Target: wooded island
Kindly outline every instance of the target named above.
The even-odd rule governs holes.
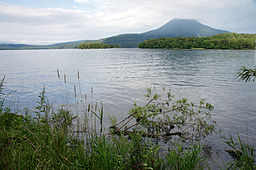
[[[203,49],[255,49],[256,34],[246,34],[228,33],[224,33],[222,34],[218,34],[211,37],[185,37],[163,38],[146,40],[138,45],[139,48],[144,48],[165,49],[192,49],[196,48]]]
[[[81,46],[80,44],[78,48],[81,49],[97,49],[112,48],[117,48],[121,47],[119,45],[109,44],[94,42],[96,43],[82,43]]]

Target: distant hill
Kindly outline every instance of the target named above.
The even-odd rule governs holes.
[[[174,19],[159,28],[158,29],[139,34],[122,34],[115,36],[107,38],[103,41],[104,43],[109,44],[117,44],[121,47],[127,48],[132,47],[137,47],[139,43],[140,43],[148,39],[166,37],[206,37],[211,36],[222,33],[229,33],[229,31],[222,30],[213,28],[203,24],[195,20],[191,19]]]
[[[36,45],[18,44],[0,43],[0,50],[18,50],[35,49],[71,49],[78,48],[81,43],[85,42],[89,43],[96,42],[102,42],[102,40],[81,40],[77,41],[67,42],[53,44],[51,45]]]
[[[22,44],[15,44],[4,43],[0,44],[0,50],[12,50],[17,49],[26,48],[30,47],[30,45]]]

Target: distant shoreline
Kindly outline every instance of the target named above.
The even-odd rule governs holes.
[[[106,49],[104,50],[111,49],[133,49],[150,50],[217,50],[215,51],[220,50],[228,50],[226,51],[230,50],[241,51],[239,50],[244,51],[248,50],[249,51],[253,50],[255,51],[256,49],[213,49],[197,48],[186,49],[178,48],[173,49],[161,48],[101,48],[95,49],[97,48],[93,49],[94,48],[90,49],[86,49],[72,48],[58,49],[57,47],[56,49],[50,48],[43,48],[41,49],[0,49],[0,51],[28,51],[32,50],[36,51],[43,50],[102,50]]]

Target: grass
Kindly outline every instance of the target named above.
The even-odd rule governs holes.
[[[251,170],[256,169],[256,165],[255,160],[256,162],[256,156],[254,151],[254,147],[246,143],[241,139],[239,135],[238,134],[236,139],[232,136],[230,134],[229,138],[223,138],[227,141],[224,142],[229,145],[232,149],[226,150],[225,151],[231,155],[234,159],[234,160],[227,164],[227,167],[230,169],[249,169]]]
[[[103,117],[103,105],[98,110],[96,105],[88,105],[85,114],[86,114],[83,126],[79,124],[79,119],[69,108],[61,108],[56,111],[49,103],[46,96],[45,87],[39,95],[39,99],[34,110],[30,115],[27,111],[14,112],[9,108],[5,106],[4,81],[4,77],[0,83],[0,169],[112,169],[177,169],[181,170],[192,169],[203,169],[207,167],[205,159],[203,156],[203,145],[198,142],[191,143],[185,147],[180,143],[174,143],[168,151],[165,151],[159,144],[153,143],[150,137],[140,132],[146,128],[147,122],[151,127],[154,123],[151,116],[159,117],[159,113],[168,108],[162,104],[161,109],[156,102],[162,96],[154,94],[150,89],[147,89],[149,93],[145,96],[149,99],[144,107],[138,107],[131,109],[130,118],[134,115],[134,118],[143,120],[140,130],[136,130],[139,126],[132,129],[127,137],[123,132],[117,135],[112,130],[108,133],[104,132]],[[235,159],[230,163],[228,168],[239,169],[251,169],[255,168],[255,154],[252,146],[248,147],[240,138],[238,143],[227,142],[233,148],[238,147],[242,154],[239,159]],[[191,116],[195,116],[195,120],[200,122],[200,128],[197,130],[203,130],[204,134],[206,129],[201,127],[206,121],[201,121],[198,116],[198,112],[192,112],[188,107],[195,104],[190,104],[184,99],[178,100],[171,104],[172,96],[168,93],[169,104],[172,105],[172,109],[174,109],[178,124],[177,129],[182,129],[182,124],[189,125],[185,123],[188,117],[191,121]],[[200,109],[213,109],[210,105],[202,101],[199,104]],[[96,122],[90,129],[89,124],[95,120],[99,120],[99,131],[96,127]],[[117,122],[112,116],[113,124]],[[152,108],[155,108],[152,114]],[[189,117],[185,116],[189,113]],[[182,115],[177,114],[182,112]],[[207,110],[207,117],[209,113]]]
[[[5,125],[1,129],[1,150],[0,165],[1,169],[63,169],[81,169],[159,169],[170,167],[165,158],[160,156],[159,147],[149,142],[148,143],[138,134],[131,135],[131,140],[121,135],[122,136],[92,135],[87,141],[78,138],[75,134],[70,131],[72,124],[71,122],[73,118],[68,111],[61,110],[47,121],[44,117],[34,120],[30,117],[23,117],[6,110],[0,116],[1,125]]]
[[[159,153],[160,147],[151,143],[143,138],[140,134],[133,134],[130,139],[124,136],[120,136],[112,135],[108,136],[104,134],[100,135],[91,134],[87,141],[78,137],[76,134],[71,131],[73,117],[69,111],[62,110],[47,119],[43,116],[34,120],[32,117],[24,117],[11,112],[7,108],[0,114],[0,121],[3,126],[1,129],[1,150],[0,165],[1,169],[87,169],[162,169],[174,167],[185,167],[188,169],[191,167],[199,167],[198,162],[194,162],[194,155],[197,155],[201,153],[201,146],[199,150],[189,150],[181,154],[179,149],[179,153],[171,152],[163,156]],[[181,160],[189,163],[186,164],[177,164]]]
[[[172,169],[180,169],[184,170],[199,169],[203,169],[205,165],[204,162],[203,164],[204,159],[202,156],[202,152],[203,146],[199,144],[197,144],[188,149],[189,150],[184,151],[182,146],[179,144],[174,144],[174,148],[169,152],[168,163],[168,164],[171,168]]]

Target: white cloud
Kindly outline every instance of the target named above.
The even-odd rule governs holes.
[[[39,43],[50,43],[58,41],[66,41],[86,39],[97,39],[122,33],[142,32],[156,28],[174,18],[193,18],[205,24],[218,28],[238,32],[247,32],[256,33],[256,4],[251,0],[196,0],[157,0],[159,1],[148,0],[74,0],[74,8],[70,9],[56,8],[34,8],[8,4],[0,2],[0,40],[10,40],[22,42]]]
[[[0,4],[1,11],[0,12],[0,25],[1,23],[0,32],[0,40],[11,40],[21,42],[25,41],[33,43],[44,43],[74,40],[97,38],[99,38],[94,35],[90,33],[95,31],[94,30],[92,21],[91,17],[87,15],[84,11],[79,10],[67,9],[57,9],[47,8],[49,9],[30,8],[12,5]]]

